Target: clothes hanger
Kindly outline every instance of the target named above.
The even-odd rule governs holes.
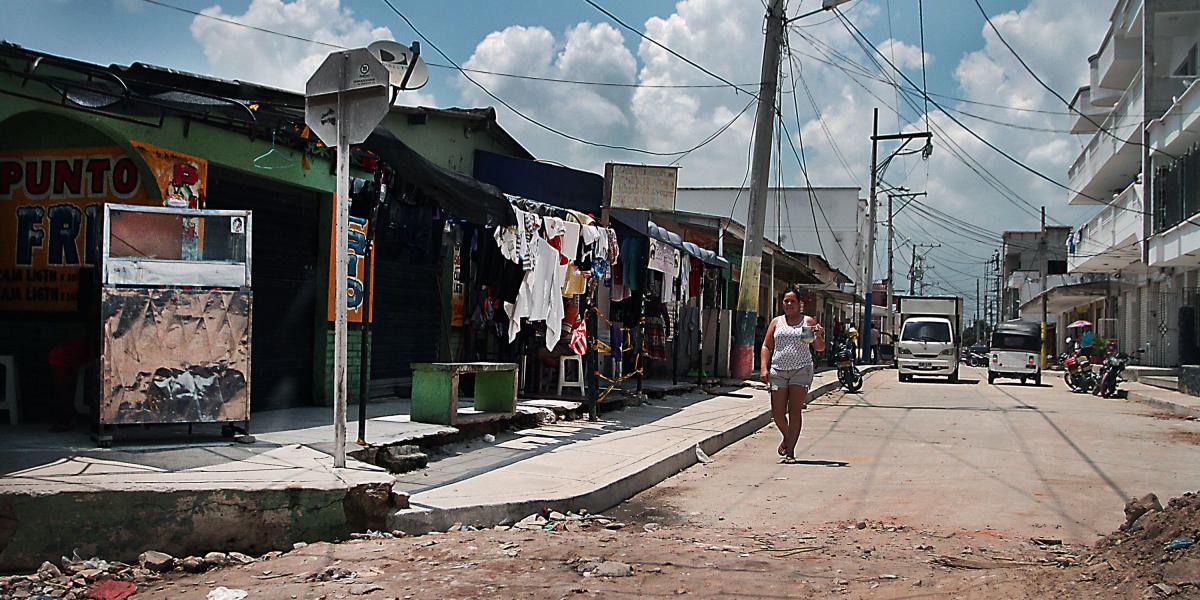
[[[272,130],[271,146],[269,150],[256,158],[252,161],[252,165],[256,168],[267,170],[272,170],[293,167],[296,161],[288,157],[282,152],[277,150],[276,143],[276,129]],[[266,159],[276,154],[284,161],[283,164],[270,165],[266,163]]]

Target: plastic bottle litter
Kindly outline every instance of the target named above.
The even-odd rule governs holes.
[[[696,456],[699,462],[705,464],[711,463],[713,459],[706,454],[702,449],[698,443],[695,447]]]
[[[1196,543],[1194,539],[1186,537],[1179,537],[1169,542],[1164,546],[1164,550],[1176,550],[1190,547]]]
[[[493,434],[487,434],[483,436],[483,440],[487,443],[493,443],[497,440]]]

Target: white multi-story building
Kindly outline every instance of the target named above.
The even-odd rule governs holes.
[[[1200,362],[1196,310],[1200,305],[1200,86],[1197,82],[1200,35],[1200,0],[1117,0],[1110,19],[1110,26],[1098,52],[1089,58],[1090,82],[1074,96],[1072,132],[1083,137],[1083,149],[1068,170],[1070,204],[1103,206],[1092,218],[1073,233],[1069,246],[1069,271],[1109,275],[1103,293],[1079,298],[1087,302],[1070,307],[1063,315],[1096,321],[1098,335],[1116,339],[1123,350],[1144,349],[1143,363],[1161,366]]]

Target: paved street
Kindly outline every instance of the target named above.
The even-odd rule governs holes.
[[[899,385],[891,370],[869,375],[863,394],[827,394],[808,411],[797,465],[781,465],[774,456],[777,432],[768,427],[606,513],[627,526],[615,531],[568,521],[554,531],[511,529],[454,532],[404,539],[311,545],[270,560],[196,575],[170,577],[148,597],[201,598],[216,585],[312,598],[367,591],[373,597],[627,597],[699,596],[896,598],[913,597],[1033,598],[1071,596],[1140,597],[1154,576],[1118,571],[1118,559],[1090,558],[1086,547],[1121,524],[1125,499],[1152,491],[1165,501],[1184,492],[1200,471],[1200,423],[1160,413],[1137,403],[1072,394],[1053,376],[1040,388],[1015,384],[988,385],[969,369],[959,385],[927,380]],[[630,566],[630,577],[597,577],[581,575],[581,561],[610,560]],[[319,572],[330,567],[350,569],[358,575],[348,581],[320,581]],[[1039,547],[1032,537],[1062,540],[1065,544]],[[1140,547],[1161,548],[1161,541],[1135,542]]]
[[[893,370],[870,376],[861,395],[830,395],[809,409],[797,453],[800,465],[776,464],[777,431],[771,426],[722,452],[711,466],[693,468],[637,498],[638,502],[658,505],[714,526],[721,517],[727,526],[757,526],[776,516],[784,523],[887,518],[940,529],[990,529],[1025,536],[1042,534],[1088,544],[1120,523],[1124,501],[1153,491],[1165,500],[1193,488],[1200,477],[1200,423],[1171,417],[1135,402],[1069,393],[1057,375],[1047,376],[1041,388],[1009,382],[987,385],[985,370],[964,368],[962,382],[955,385],[932,379],[899,384]]]

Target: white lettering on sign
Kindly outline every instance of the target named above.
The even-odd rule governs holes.
[[[668,211],[674,210],[676,197],[678,169],[674,167],[631,165],[610,163],[611,184],[610,206],[614,208],[623,208]]]

